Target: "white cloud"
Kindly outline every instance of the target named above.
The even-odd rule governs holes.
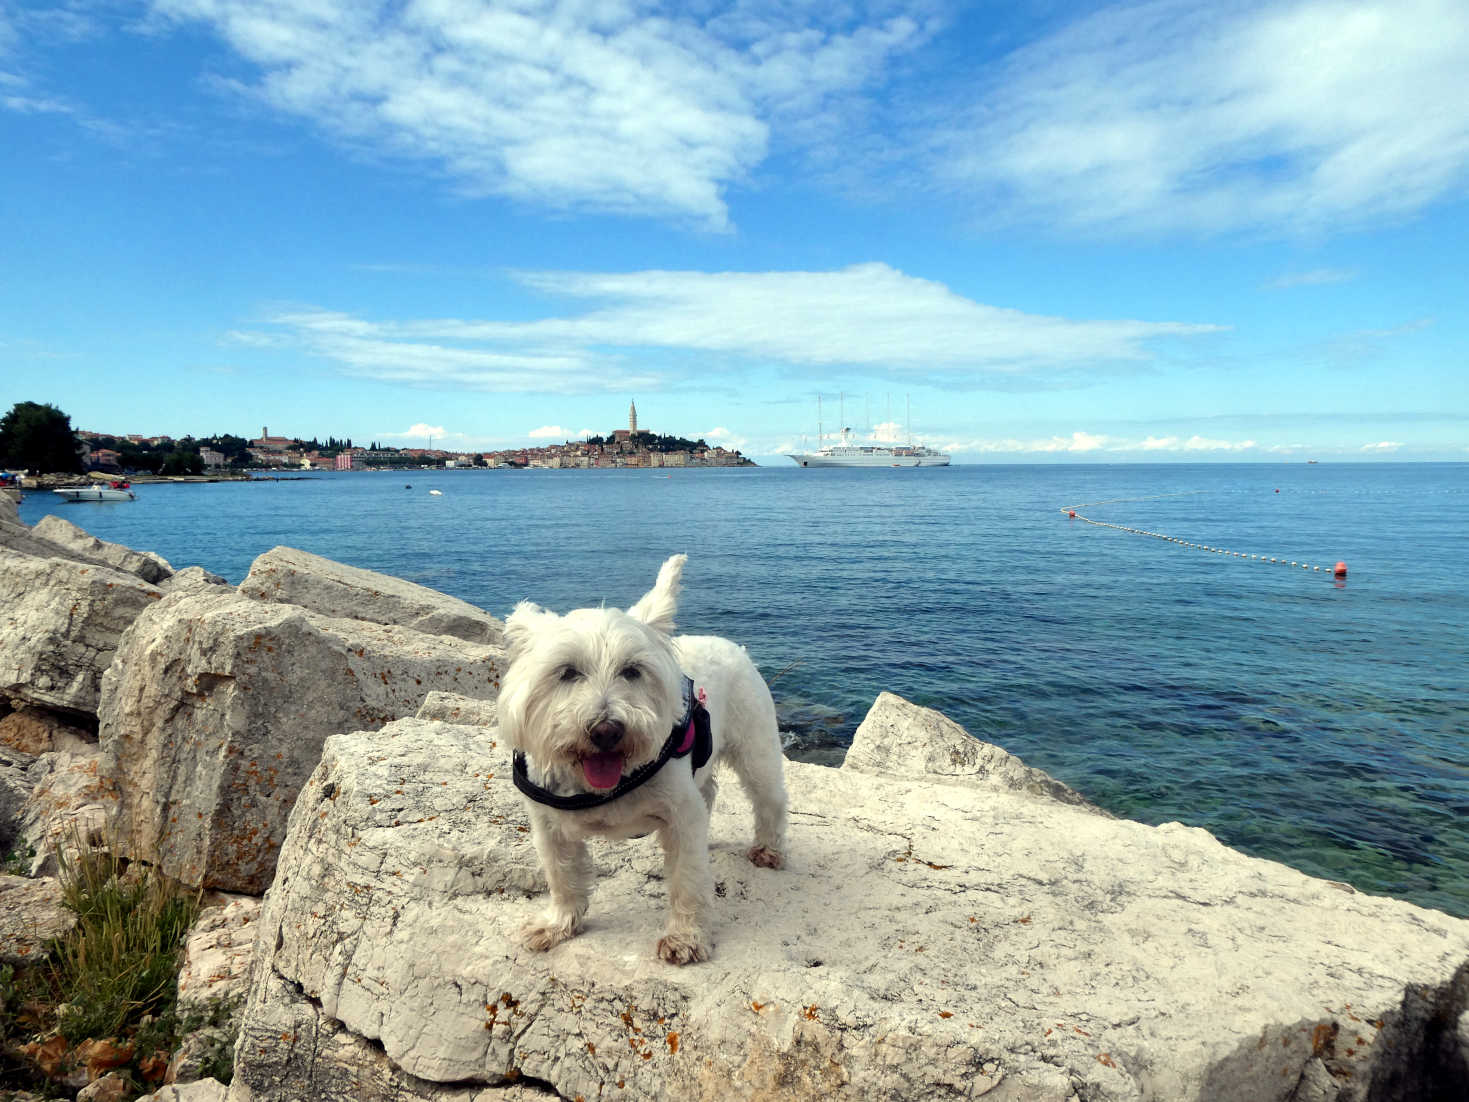
[[[964,115],[941,133],[933,165],[960,190],[1009,216],[1115,229],[1219,231],[1260,228],[1310,231],[1409,213],[1461,191],[1469,177],[1469,113],[1445,106],[1469,102],[1469,7],[1460,0],[1300,0],[1219,4],[1209,0],[1155,0],[1110,6],[1012,54]]]
[[[1055,436],[1047,440],[1035,442],[1027,446],[1025,450],[1044,452],[1088,452],[1098,450],[1106,446],[1111,438],[1105,435],[1092,434],[1082,431],[1075,431],[1068,437]]]
[[[76,112],[72,106],[54,98],[43,98],[15,95],[0,96],[0,107],[18,114],[40,115],[45,114],[72,115]]]
[[[625,368],[613,358],[576,347],[553,348],[521,341],[503,351],[469,346],[457,330],[459,323],[376,323],[331,311],[305,310],[276,313],[269,321],[279,329],[270,336],[302,346],[336,364],[350,374],[386,381],[498,391],[563,393],[657,389],[664,381],[660,375],[640,368]],[[438,334],[443,340],[403,339],[410,335]]]
[[[873,426],[869,435],[872,441],[876,443],[896,443],[903,442],[906,437],[906,429],[896,421],[884,421]]]
[[[671,382],[681,360],[696,363],[702,379],[755,361],[807,369],[841,365],[880,371],[971,378],[976,374],[1068,373],[1109,364],[1147,362],[1156,341],[1215,333],[1224,327],[1207,324],[1126,320],[1071,320],[978,303],[941,285],[874,262],[829,272],[741,272],[520,273],[519,280],[548,296],[591,303],[581,312],[529,322],[450,319],[371,321],[332,311],[313,309],[282,311],[270,318],[277,331],[353,373],[391,381],[550,393],[653,390]],[[647,367],[650,358],[671,366]]]
[[[528,431],[527,436],[532,439],[551,439],[559,441],[586,438],[594,435],[593,430],[586,428],[574,431],[558,425],[547,425]]]
[[[1077,430],[1067,436],[1056,435],[1048,437],[1023,440],[1016,438],[950,441],[939,445],[940,449],[951,454],[958,453],[1000,454],[1011,453],[1043,454],[1080,453],[1114,449],[1116,442],[1114,437]]]
[[[1370,443],[1362,446],[1361,451],[1384,452],[1394,452],[1404,446],[1404,442],[1384,441],[1374,443]]]
[[[746,437],[734,433],[727,428],[721,426],[709,430],[699,435],[710,445],[721,446],[733,450],[742,450],[749,442]]]
[[[1255,440],[1233,441],[1207,438],[1197,435],[1193,435],[1182,444],[1183,449],[1189,451],[1231,451],[1252,449],[1257,446]]]
[[[432,0],[389,5],[340,0],[154,0],[152,10],[167,21],[205,23],[259,71],[258,83],[245,90],[282,112],[306,118],[348,143],[440,163],[472,193],[496,194],[562,207],[671,216],[721,231],[729,226],[723,190],[747,177],[771,149],[773,124],[797,129],[873,79],[892,55],[915,48],[930,34],[919,19],[907,14],[881,16],[864,26],[843,9],[817,4],[733,4],[723,11],[618,2],[589,4],[576,0],[534,0],[508,5]]]
[[[433,437],[441,440],[451,435],[456,436],[464,435],[458,433],[450,434],[444,426],[434,426],[419,422],[400,432],[381,432],[374,434],[380,438],[401,439],[425,439]]]
[[[228,330],[223,335],[222,340],[227,343],[244,345],[249,347],[272,348],[282,347],[288,342],[282,334],[255,330]]]
[[[1359,274],[1355,269],[1320,268],[1309,270],[1282,274],[1267,282],[1265,286],[1270,289],[1286,289],[1301,286],[1313,286],[1349,282],[1356,279]]]
[[[1096,452],[1137,454],[1141,453],[1186,455],[1201,452],[1247,452],[1261,448],[1255,440],[1232,441],[1206,438],[1198,435],[1185,438],[1176,433],[1161,437],[1150,435],[1141,440],[1077,430],[1070,434],[1028,439],[1011,438],[950,441],[943,444],[942,448],[950,453],[989,454],[1083,454]]]
[[[1180,439],[1176,434],[1160,438],[1150,435],[1137,446],[1143,451],[1163,450],[1176,450],[1180,445]]]
[[[1146,358],[1145,342],[1159,337],[1196,335],[1221,330],[1219,326],[1167,322],[1075,321],[973,302],[939,283],[907,275],[879,262],[827,272],[710,273],[683,271],[648,271],[623,274],[525,273],[522,280],[545,293],[607,304],[575,317],[528,323],[470,326],[461,331],[467,336],[672,348],[768,358],[795,364],[849,364],[932,370],[984,368],[998,372]]]

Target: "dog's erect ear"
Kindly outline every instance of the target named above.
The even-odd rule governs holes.
[[[557,619],[556,615],[529,601],[521,601],[507,619],[505,626],[505,638],[510,657],[512,661],[528,650],[537,628],[548,622]]]
[[[677,606],[677,597],[681,587],[681,575],[688,556],[684,554],[678,554],[669,558],[662,566],[653,588],[628,610],[630,615],[651,627],[666,634],[671,634],[675,627],[674,618]]]

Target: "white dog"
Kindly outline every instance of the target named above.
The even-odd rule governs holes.
[[[584,839],[592,834],[624,839],[656,830],[664,851],[671,914],[656,953],[667,962],[679,965],[708,959],[712,946],[709,924],[714,891],[708,851],[708,823],[715,796],[714,765],[723,761],[733,767],[755,809],[755,834],[748,857],[757,867],[780,868],[785,853],[786,795],[776,715],[769,689],[742,646],[711,636],[671,636],[685,554],[665,561],[653,588],[629,610],[590,607],[559,616],[526,601],[520,604],[505,623],[511,661],[499,697],[500,724],[515,753],[515,781],[525,795],[535,844],[549,884],[550,907],[521,931],[526,946],[543,951],[579,933],[586,913],[593,872]]]

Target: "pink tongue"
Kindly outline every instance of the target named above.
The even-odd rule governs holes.
[[[585,778],[588,784],[597,789],[609,789],[615,787],[621,779],[623,760],[620,754],[609,752],[604,752],[583,759],[582,764]]]

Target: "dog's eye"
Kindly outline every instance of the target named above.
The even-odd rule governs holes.
[[[631,665],[624,668],[620,671],[620,676],[624,679],[630,681],[638,680],[642,676],[642,672],[640,668],[634,665]]]
[[[582,675],[580,671],[573,666],[567,666],[562,669],[560,677],[560,682],[572,682],[580,679]]]

